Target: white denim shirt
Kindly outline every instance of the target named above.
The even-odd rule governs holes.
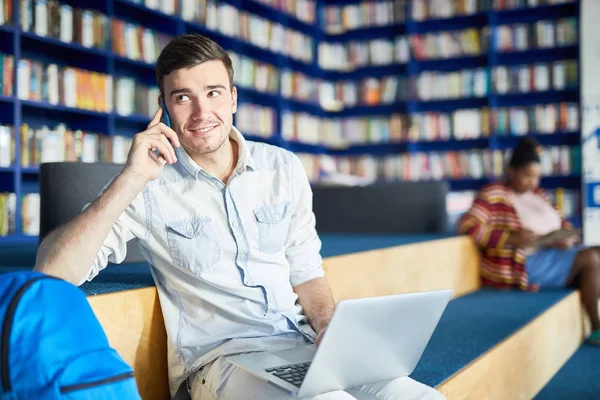
[[[230,137],[239,143],[238,164],[227,185],[198,166],[182,148],[176,148],[178,163],[167,165],[159,178],[147,184],[113,226],[88,274],[80,283],[93,279],[109,262],[120,263],[126,257],[126,242],[137,237],[143,254],[148,261],[157,287],[168,336],[168,361],[171,396],[175,395],[181,383],[203,365],[221,356],[241,352],[286,348],[314,340],[314,333],[303,315],[292,287],[324,275],[320,253],[321,242],[316,232],[311,189],[304,168],[297,156],[286,150],[266,144],[246,141],[234,127]]]

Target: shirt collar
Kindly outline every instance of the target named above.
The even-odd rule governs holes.
[[[253,170],[258,170],[259,168],[252,156],[247,142],[241,133],[236,127],[232,126],[229,138],[237,142],[238,146],[238,162],[236,168],[239,174],[249,168]],[[203,170],[190,156],[184,148],[181,146],[179,147],[175,147],[176,154],[178,161],[189,173],[195,177]]]

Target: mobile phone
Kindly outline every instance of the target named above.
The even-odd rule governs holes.
[[[166,105],[164,101],[165,100],[161,98],[161,106],[163,110],[162,121],[167,127],[171,128],[170,119]]]

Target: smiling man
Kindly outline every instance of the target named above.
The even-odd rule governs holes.
[[[318,341],[331,317],[335,305],[323,272],[320,251],[321,243],[315,229],[311,189],[301,162],[293,153],[274,146],[247,141],[232,124],[237,105],[237,92],[233,84],[233,68],[227,53],[215,42],[201,35],[183,35],[170,42],[160,54],[156,68],[156,77],[160,90],[159,109],[146,130],[135,135],[125,168],[78,217],[49,235],[39,248],[36,269],[79,284],[92,279],[110,262],[121,263],[125,257],[127,241],[139,237],[142,251],[149,263],[158,291],[168,336],[169,378],[171,395],[201,399],[264,400],[289,398],[286,393],[244,372],[226,361],[224,356],[245,352],[286,349]],[[354,396],[342,391],[323,394],[316,398],[400,398],[402,385],[396,381],[356,389]],[[441,398],[440,394],[420,384],[419,391],[427,394],[426,398]],[[160,121],[168,114],[170,127]]]

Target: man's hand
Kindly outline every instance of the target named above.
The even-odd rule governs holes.
[[[531,245],[536,238],[536,235],[532,231],[525,229],[521,229],[520,231],[511,233],[506,243],[519,248],[529,247],[527,246]]]
[[[317,334],[316,343],[318,346],[333,314],[335,304],[326,278],[320,277],[306,282],[295,287],[294,290],[298,296],[298,302],[302,307],[303,311],[311,326]]]
[[[326,329],[328,324],[328,322],[324,324],[324,325],[320,330],[316,338],[315,344],[318,346],[319,346]]]
[[[135,135],[133,139],[132,146],[129,152],[127,162],[124,168],[123,173],[133,176],[142,180],[144,184],[149,181],[157,179],[166,163],[173,164],[177,161],[173,145],[179,148],[180,144],[179,139],[175,132],[160,121],[163,113],[162,107],[158,109],[146,130]],[[158,155],[154,153],[155,149],[158,153]]]

